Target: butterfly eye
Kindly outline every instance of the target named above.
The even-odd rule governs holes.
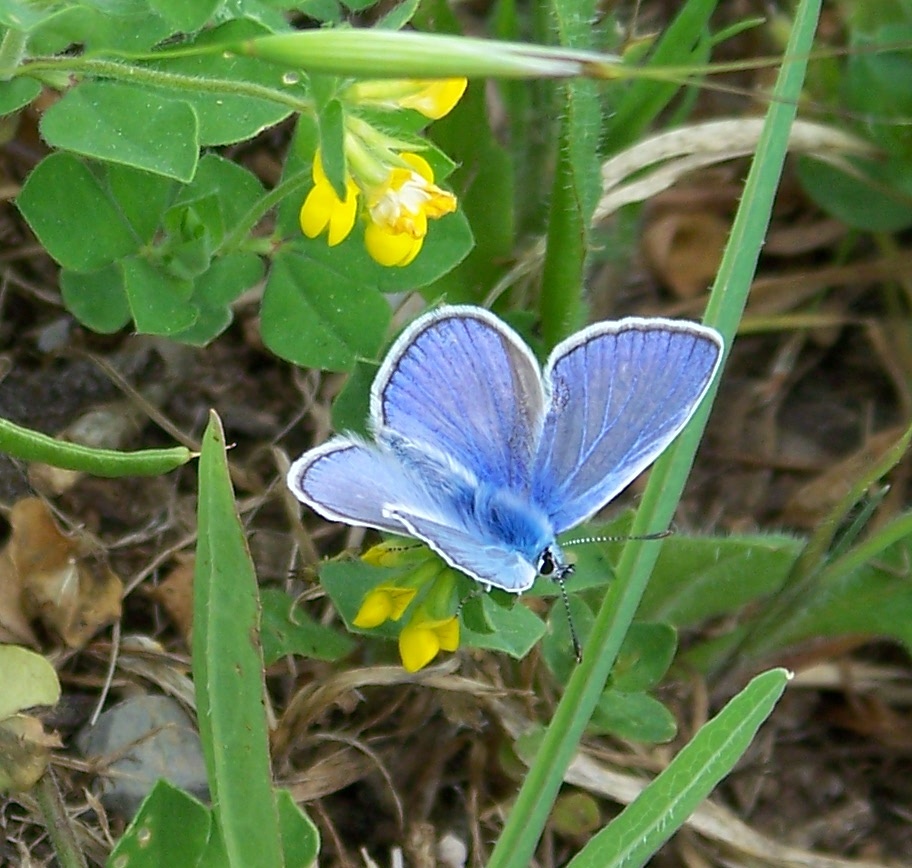
[[[566,564],[560,563],[551,547],[546,547],[538,557],[537,566],[538,575],[550,578],[560,583],[574,573],[574,568],[572,564]]]
[[[537,571],[540,576],[548,577],[554,573],[556,566],[555,560],[550,548],[545,548],[539,556],[537,566]]]

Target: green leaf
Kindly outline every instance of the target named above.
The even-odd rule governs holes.
[[[405,0],[388,11],[380,18],[375,26],[391,30],[399,30],[406,26],[412,19],[415,15],[420,5],[420,0]]]
[[[118,209],[142,243],[150,244],[161,225],[161,221],[179,186],[174,181],[152,173],[112,163],[103,167],[109,191],[115,202]]]
[[[165,865],[180,866],[196,866],[207,846],[212,822],[209,809],[192,796],[163,779],[158,781],[144,800],[137,813],[111,853],[106,863],[109,868],[128,865],[132,868],[158,868]]]
[[[52,6],[39,5],[29,0],[4,0],[0,5],[0,23],[7,27],[23,31],[31,30],[48,20],[60,14],[61,10]]]
[[[908,566],[912,548],[912,514],[906,511],[857,544],[854,548],[825,565],[800,590],[799,595],[775,621],[760,632],[753,630],[749,647],[759,655],[771,647],[776,649],[816,636],[855,636],[888,637],[903,643],[907,649],[912,649],[912,592],[908,580]],[[760,627],[764,623],[760,613]]]
[[[175,30],[184,31],[194,31],[206,24],[210,17],[221,4],[223,0],[149,0],[149,7],[163,17]]]
[[[226,229],[231,229],[245,217],[248,211],[258,203],[264,194],[263,186],[252,173],[236,163],[213,154],[208,154],[200,160],[193,182],[179,189],[174,199],[174,206],[194,205],[197,215],[202,219],[214,245],[222,243]],[[214,203],[217,214],[208,210]]]
[[[677,734],[677,726],[673,715],[661,702],[644,692],[626,692],[609,688],[602,695],[591,718],[589,727],[590,731],[600,734],[611,734],[617,737],[644,744],[657,744],[670,742]]]
[[[226,329],[232,323],[233,317],[230,307],[198,307],[195,321],[190,326],[168,335],[171,340],[193,346],[205,346]]]
[[[97,3],[93,9],[86,3],[64,3],[58,14],[35,30],[29,41],[30,54],[52,54],[62,52],[77,43],[87,52],[111,50],[129,52],[145,52],[173,33],[171,26],[161,17],[151,12],[147,0],[128,0],[114,4]]]
[[[376,628],[365,629],[354,626],[353,621],[367,593],[380,584],[394,580],[403,571],[372,566],[360,560],[340,560],[323,563],[320,567],[320,581],[350,631],[367,635],[395,638],[401,629],[399,624],[388,621]]]
[[[378,0],[342,0],[343,4],[350,10],[353,12],[358,12],[366,10],[377,4]]]
[[[246,541],[246,536],[236,511],[225,452],[225,438],[218,417],[213,413],[203,439],[199,470],[199,523],[194,590],[193,671],[201,736],[216,815],[230,866],[239,867],[257,865],[283,866],[278,808],[272,784],[264,703],[265,686],[262,654],[258,643],[259,621],[257,582]]]
[[[488,594],[481,597],[485,612],[485,618],[490,626],[490,632],[476,632],[466,627],[461,631],[460,644],[505,653],[517,659],[525,657],[547,630],[542,620],[520,602],[520,603],[507,610],[492,601]]]
[[[111,265],[98,271],[86,273],[63,269],[59,277],[62,298],[67,309],[83,324],[94,331],[102,334],[113,333],[124,327],[131,320],[131,312],[125,291],[123,271],[116,265]]]
[[[196,56],[164,58],[150,65],[164,72],[227,83],[224,89],[214,90],[202,89],[185,92],[184,97],[194,108],[199,121],[199,143],[204,146],[225,145],[247,140],[292,114],[292,106],[266,98],[268,94],[246,93],[252,88],[265,88],[275,91],[279,98],[294,98],[303,102],[307,93],[301,84],[283,81],[283,72],[280,68],[243,56],[225,56],[223,51],[213,49],[212,53]],[[235,20],[205,31],[197,38],[183,46],[203,48],[208,45],[216,46],[269,32],[262,24],[248,18]]]
[[[175,335],[194,324],[198,316],[198,310],[190,301],[193,289],[192,281],[177,279],[141,257],[128,257],[120,263],[124,286],[130,309],[137,331],[147,334]]]
[[[611,685],[616,690],[629,693],[649,690],[657,686],[665,675],[673,660],[677,647],[677,631],[668,624],[635,622],[626,635],[611,676]]]
[[[12,645],[0,645],[0,721],[20,712],[35,706],[54,706],[60,698],[60,686],[55,669],[45,657],[23,647]]]
[[[215,259],[208,270],[197,279],[194,286],[193,300],[203,306],[210,307],[228,306],[233,303],[242,293],[255,286],[263,277],[264,265],[260,257],[250,252],[235,252]]]
[[[282,847],[286,866],[315,866],[320,847],[319,831],[315,825],[296,803],[289,791],[280,789],[276,794],[282,840]]]
[[[904,85],[912,73],[912,61],[907,47],[912,36],[912,15],[904,23],[884,24],[869,35],[853,33],[846,63],[844,89],[847,106],[856,114],[868,119],[866,125],[869,135],[889,156],[908,162],[912,157],[912,134],[909,130],[907,120],[912,110],[912,96]]]
[[[301,609],[296,607],[294,599],[283,591],[276,589],[263,589],[260,594],[262,609],[262,623],[261,628],[264,659],[267,666],[286,655],[297,655],[312,659],[332,661],[345,657],[355,649],[355,642],[350,638],[314,620]]]
[[[722,778],[728,774],[749,746],[760,725],[769,715],[785,688],[789,676],[783,669],[776,669],[756,677],[708,723],[704,725],[661,774],[569,863],[568,868],[630,868],[644,865],[659,848],[685,821]]]
[[[370,437],[369,422],[369,407],[371,386],[379,369],[379,363],[358,359],[349,374],[343,387],[332,404],[331,418],[333,429],[337,432],[351,432],[366,437]]]
[[[0,81],[0,116],[9,114],[31,103],[41,92],[41,84],[34,79],[21,77],[8,81]]]
[[[556,600],[551,608],[547,623],[548,629],[541,646],[541,653],[557,684],[562,685],[568,682],[577,664],[573,640],[565,608],[561,600]],[[569,598],[570,614],[574,633],[585,657],[587,642],[594,619],[594,614],[585,600],[572,594]]]
[[[75,271],[90,272],[99,270],[139,249],[140,241],[123,219],[119,209],[104,186],[81,159],[63,153],[49,155],[30,174],[17,199],[18,207],[42,244],[58,263]]]
[[[203,347],[216,337],[230,325],[233,319],[232,303],[245,291],[251,288],[263,278],[264,265],[260,257],[251,253],[236,252],[215,259],[209,268],[194,281],[191,299],[191,307],[197,310],[197,318],[190,326],[169,335],[172,340]]]
[[[784,535],[749,535],[737,537],[693,537],[673,536],[663,541],[660,555],[637,616],[650,621],[663,621],[678,627],[700,623],[712,617],[737,611],[747,603],[773,593],[783,585],[804,544],[800,539]]]
[[[490,634],[495,630],[495,626],[491,620],[488,611],[488,607],[484,604],[484,594],[474,593],[462,602],[460,618],[464,628],[473,632],[485,635]]]
[[[122,164],[186,182],[193,178],[199,153],[198,124],[194,108],[185,100],[170,98],[148,90],[121,83],[87,81],[68,92],[44,113],[40,127],[43,136],[51,146],[102,160]]]
[[[850,226],[869,232],[895,232],[912,225],[912,162],[893,159],[877,164],[855,161],[860,168],[860,176],[856,177],[835,166],[804,157],[798,160],[798,176],[805,189],[815,202],[828,213]]]
[[[383,342],[391,317],[390,305],[368,284],[353,281],[335,266],[344,264],[333,253],[325,254],[322,262],[287,249],[276,256],[265,289],[261,312],[261,327],[264,343],[279,356],[302,366],[341,371],[350,370],[359,358],[375,356]]]

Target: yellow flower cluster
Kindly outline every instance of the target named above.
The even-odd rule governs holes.
[[[300,225],[306,237],[315,238],[325,233],[330,247],[339,244],[351,233],[360,210],[366,219],[364,240],[367,251],[376,262],[386,267],[402,267],[411,263],[420,252],[428,231],[428,221],[456,211],[456,196],[436,185],[432,168],[423,157],[397,148],[398,143],[355,116],[346,120],[344,146],[346,162],[345,195],[343,199],[326,176],[319,150],[315,153],[312,171],[314,185],[300,210]],[[351,85],[345,98],[359,104],[391,109],[414,109],[431,119],[442,117],[454,107],[467,86],[465,78],[438,81],[367,82]]]
[[[429,571],[418,566],[411,578],[400,584],[381,584],[367,593],[353,621],[354,626],[365,630],[377,627],[389,620],[398,622],[403,617],[420,591],[424,591],[423,599],[410,614],[399,635],[399,652],[404,668],[410,672],[415,672],[428,665],[440,651],[456,651],[459,646],[459,621],[457,616],[446,614],[449,602],[453,600],[454,582],[453,573],[447,569],[441,571],[434,555],[435,562]],[[373,564],[395,565],[397,549],[382,542],[365,553],[363,560]]]

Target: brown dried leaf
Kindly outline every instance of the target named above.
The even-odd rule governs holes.
[[[664,283],[679,299],[690,299],[700,295],[706,291],[717,271],[728,235],[729,227],[728,222],[718,215],[709,211],[669,212],[652,221],[646,228],[643,238],[644,253],[650,265]]]
[[[820,521],[846,494],[861,474],[884,455],[885,451],[895,444],[904,429],[900,427],[894,427],[873,435],[855,452],[835,464],[793,493],[783,510],[783,520],[787,525],[814,529]]]
[[[51,749],[63,747],[57,734],[45,733],[41,721],[34,717],[20,714],[5,719],[0,724],[0,792],[7,790],[28,790],[38,781],[46,769]]]
[[[122,581],[106,565],[96,558],[83,556],[78,540],[65,535],[59,528],[46,504],[38,498],[26,498],[16,503],[11,510],[10,520],[12,533],[7,549],[20,583],[23,609],[28,617],[39,620],[69,647],[82,647],[100,629],[121,616]]]
[[[31,628],[22,604],[21,588],[18,575],[9,553],[8,545],[0,553],[0,643],[24,645],[38,648],[38,641]]]
[[[191,556],[183,559],[158,586],[148,591],[148,596],[164,608],[187,643],[191,640],[193,605],[193,580],[195,561]]]

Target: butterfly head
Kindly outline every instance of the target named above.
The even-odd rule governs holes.
[[[562,553],[556,545],[548,545],[543,549],[538,557],[536,566],[539,575],[561,583],[574,572],[574,566],[564,562]]]

